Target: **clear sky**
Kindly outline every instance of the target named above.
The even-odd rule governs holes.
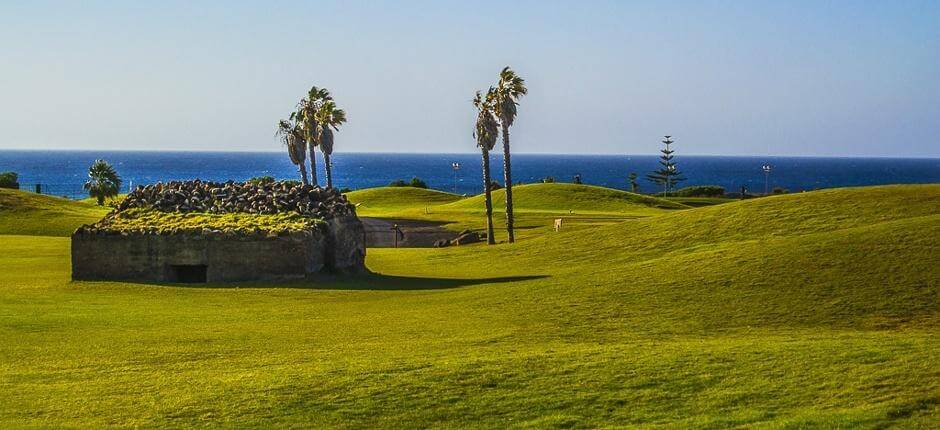
[[[281,150],[273,129],[311,85],[326,86],[348,114],[349,122],[335,135],[337,152],[474,152],[472,94],[494,82],[501,67],[510,65],[527,80],[530,93],[522,102],[512,136],[515,151],[533,153],[592,153],[653,154],[663,134],[675,135],[677,150],[684,154],[940,156],[940,2],[936,1],[811,1],[663,2],[433,1],[423,2],[80,2],[0,1],[0,148],[69,149]]]

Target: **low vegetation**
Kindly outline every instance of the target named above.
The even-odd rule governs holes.
[[[153,233],[176,232],[200,232],[207,229],[240,233],[298,231],[314,228],[322,221],[292,212],[273,214],[227,213],[218,214],[193,212],[187,213],[165,212],[141,208],[131,208],[108,217],[100,224],[100,228],[111,231],[122,232],[144,232]]]
[[[409,182],[399,179],[393,181],[387,186],[392,187],[409,187],[427,189],[429,188],[425,182],[419,178],[413,177]]]
[[[218,285],[196,288],[108,282],[69,282],[67,238],[0,235],[0,399],[0,427],[338,427],[455,427],[588,428],[618,426],[690,428],[931,428],[940,416],[940,185],[868,187],[783,195],[684,210],[612,191],[602,207],[622,212],[617,222],[558,232],[536,227],[543,219],[579,206],[575,193],[554,193],[569,183],[514,187],[520,237],[516,245],[455,247],[440,249],[369,249],[367,264],[374,275],[309,283]],[[482,225],[479,203],[461,206],[470,199],[416,188],[353,191],[348,198],[390,217],[422,214]],[[413,194],[409,205],[395,200],[405,191]],[[442,201],[428,209],[427,196]]]
[[[0,172],[0,188],[13,189],[19,189],[18,176],[17,172]]]

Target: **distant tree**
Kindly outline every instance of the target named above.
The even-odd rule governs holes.
[[[577,174],[574,176],[573,183],[576,184],[582,184],[581,174]]]
[[[631,192],[636,193],[638,193],[639,189],[639,185],[637,182],[638,175],[634,172],[631,172],[628,177],[631,187]]]
[[[117,197],[121,184],[121,179],[113,167],[104,160],[98,159],[91,166],[88,173],[88,179],[84,185],[84,189],[89,192],[90,197],[96,198],[98,206],[103,206],[105,198]]]
[[[344,110],[336,107],[334,100],[325,100],[320,105],[316,113],[316,120],[318,124],[318,136],[317,140],[324,159],[327,183],[328,188],[333,188],[333,181],[331,157],[334,145],[334,139],[333,130],[338,131],[338,126],[346,122],[346,115]]]
[[[306,167],[306,162],[307,152],[303,128],[299,120],[296,111],[290,115],[290,120],[279,120],[278,125],[277,134],[281,139],[287,149],[291,162],[297,166],[303,183],[305,185],[309,184]]]
[[[0,172],[0,188],[19,189],[18,174],[15,172],[9,171],[11,172]]]
[[[555,182],[555,178],[553,176],[549,176],[542,179],[542,183],[553,183]]]
[[[508,242],[514,243],[514,225],[510,149],[509,129],[513,123],[517,113],[518,100],[528,93],[523,78],[519,77],[509,66],[502,68],[499,80],[495,88],[493,107],[502,129],[504,172],[504,181],[506,185],[505,195]]]
[[[495,244],[494,231],[492,217],[492,202],[489,152],[495,147],[499,131],[499,124],[494,113],[495,90],[492,86],[485,96],[478,90],[472,102],[478,111],[474,133],[478,148],[481,150],[482,156],[483,183],[487,224],[487,242],[491,245]]]
[[[660,162],[661,168],[645,176],[647,179],[664,187],[664,194],[673,190],[678,183],[685,180],[674,161],[674,151],[669,147],[674,142],[668,134],[662,142],[665,146],[661,151]]]
[[[503,189],[503,185],[498,182],[499,181],[493,180],[490,183],[490,191],[494,191],[498,190]]]

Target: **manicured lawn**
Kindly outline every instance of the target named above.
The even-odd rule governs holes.
[[[772,197],[683,210],[611,205],[591,214],[608,220],[556,233],[541,224],[545,216],[590,210],[573,201],[555,208],[546,203],[519,203],[525,231],[519,244],[431,249],[369,249],[367,265],[376,274],[359,278],[324,279],[316,283],[183,286],[69,281],[68,238],[0,235],[0,427],[202,426],[591,428],[608,426],[684,428],[932,427],[940,416],[940,185],[842,189]],[[464,200],[443,201],[429,211],[413,206],[358,200],[387,216],[451,217],[455,224],[479,222],[479,208],[456,209]]]
[[[9,234],[20,234],[50,236],[68,236],[81,224],[92,224],[100,219],[109,212],[110,208],[94,206],[94,203],[77,202],[63,198],[43,195],[23,191],[4,189],[0,189],[0,235]]]

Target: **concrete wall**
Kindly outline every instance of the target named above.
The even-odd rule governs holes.
[[[169,282],[177,281],[173,266],[206,266],[206,278],[207,282],[302,279],[309,273],[318,273],[325,265],[326,238],[322,233],[304,232],[281,237],[205,235],[184,233],[168,235],[138,234],[114,234],[98,231],[80,231],[72,236],[72,277],[76,280],[131,280]]]

